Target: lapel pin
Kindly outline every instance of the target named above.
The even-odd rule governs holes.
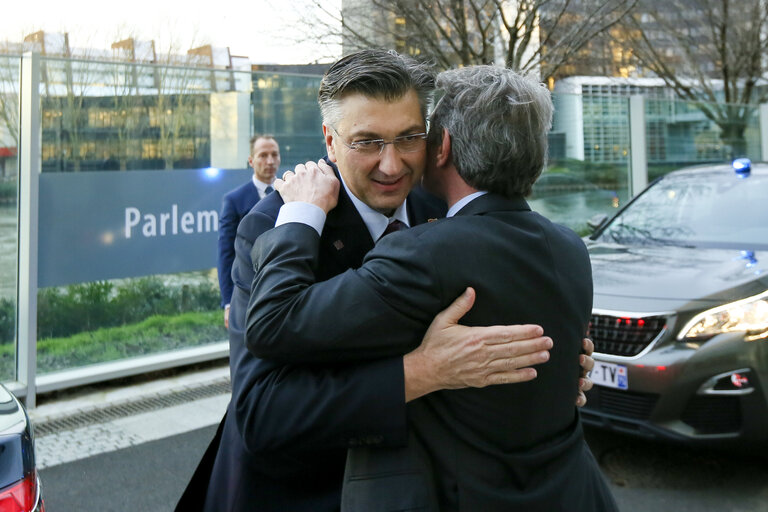
[[[439,220],[436,218],[429,218],[427,222],[433,222]]]
[[[341,250],[344,246],[343,242],[340,240],[335,240],[337,241],[333,242],[333,246],[337,249],[335,250]]]

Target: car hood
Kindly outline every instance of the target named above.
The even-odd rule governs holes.
[[[731,249],[694,248],[671,246],[634,246],[600,243],[587,241],[592,264],[596,308],[627,309],[638,309],[639,304],[653,300],[645,309],[667,310],[680,308],[692,302],[719,303],[760,293],[768,288],[768,251],[743,252]]]

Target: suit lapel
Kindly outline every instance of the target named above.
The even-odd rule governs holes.
[[[369,232],[358,212],[342,185],[340,185],[338,205],[328,214],[320,242],[320,263],[318,267],[318,280],[324,280],[349,268],[356,268],[360,266],[366,253],[372,249],[374,244]],[[338,172],[335,165],[331,164],[334,170],[338,178]]]

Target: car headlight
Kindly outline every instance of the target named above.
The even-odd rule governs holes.
[[[685,325],[678,335],[677,340],[693,340],[704,341],[718,334],[730,332],[745,332],[747,341],[752,341],[768,338],[768,291],[761,294],[717,307],[703,312],[697,315]]]

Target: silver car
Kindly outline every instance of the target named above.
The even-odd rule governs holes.
[[[768,166],[739,159],[732,165],[705,166],[677,171],[656,180],[613,218],[599,221],[595,232],[587,239],[594,275],[594,308],[589,332],[595,343],[594,387],[582,412],[584,423],[644,437],[719,446],[768,447]]]

